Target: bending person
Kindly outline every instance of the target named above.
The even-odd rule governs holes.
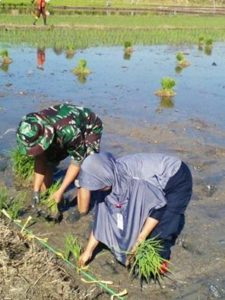
[[[103,129],[101,120],[90,109],[68,104],[60,104],[41,111],[27,114],[20,123],[17,130],[17,142],[20,153],[31,156],[35,158],[35,167],[33,191],[33,204],[38,203],[40,199],[40,191],[46,190],[52,183],[53,167],[68,156],[72,158],[63,181],[60,187],[53,197],[58,204],[61,200],[64,193],[70,184],[74,181],[78,174],[80,169],[80,165],[84,158],[90,154],[99,152],[102,129]],[[88,208],[81,206],[86,202],[80,201],[83,195],[80,192],[78,202],[78,208],[81,213]],[[84,196],[88,206],[89,193],[84,191]]]
[[[102,190],[109,190],[109,194],[103,200],[96,203],[96,212],[94,226],[87,245],[79,260],[79,265],[84,266],[91,258],[94,250],[100,241],[104,244],[114,253],[118,261],[125,265],[128,258],[124,252],[135,252],[137,246],[143,241],[150,236],[157,236],[162,242],[162,247],[161,256],[167,260],[170,259],[171,249],[175,242],[184,225],[184,212],[190,200],[192,192],[192,177],[187,165],[178,158],[162,154],[135,154],[116,159],[109,153],[101,153],[90,156],[84,160],[81,166],[81,170],[78,177],[80,188],[78,192]]]

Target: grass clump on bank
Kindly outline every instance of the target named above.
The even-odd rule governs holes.
[[[8,190],[5,186],[1,187],[0,188],[0,210],[6,210],[9,215],[13,220],[18,218],[18,217],[21,213],[24,207],[24,206],[27,196],[26,192],[21,191],[17,192],[15,196],[10,197]]]
[[[23,155],[20,153],[18,148],[15,148],[15,149],[11,151],[10,157],[11,157],[12,168],[15,175],[18,180],[22,182],[29,183],[31,182],[34,174],[34,160],[32,157],[25,155]]]
[[[162,277],[161,271],[162,264],[166,261],[160,256],[160,252],[162,248],[160,241],[155,238],[151,238],[146,240],[140,244],[137,248],[136,252],[130,265],[130,274],[134,277],[138,277],[141,281],[144,280],[148,283],[150,279],[158,279]]]

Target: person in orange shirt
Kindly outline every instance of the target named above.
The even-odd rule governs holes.
[[[33,2],[35,1],[36,5],[37,5],[36,10],[36,14],[35,19],[33,23],[33,25],[36,25],[36,23],[40,16],[42,15],[43,19],[44,25],[47,25],[47,21],[46,6],[46,1],[44,0],[38,0],[33,0]]]

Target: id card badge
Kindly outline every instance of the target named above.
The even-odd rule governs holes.
[[[125,229],[124,228],[123,215],[121,213],[117,213],[117,227],[121,230]]]

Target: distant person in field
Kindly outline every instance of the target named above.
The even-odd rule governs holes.
[[[47,21],[46,4],[46,0],[32,0],[32,4],[33,3],[35,2],[36,6],[36,12],[35,21],[34,19],[33,25],[36,25],[36,23],[42,14],[44,25],[47,25]]]

